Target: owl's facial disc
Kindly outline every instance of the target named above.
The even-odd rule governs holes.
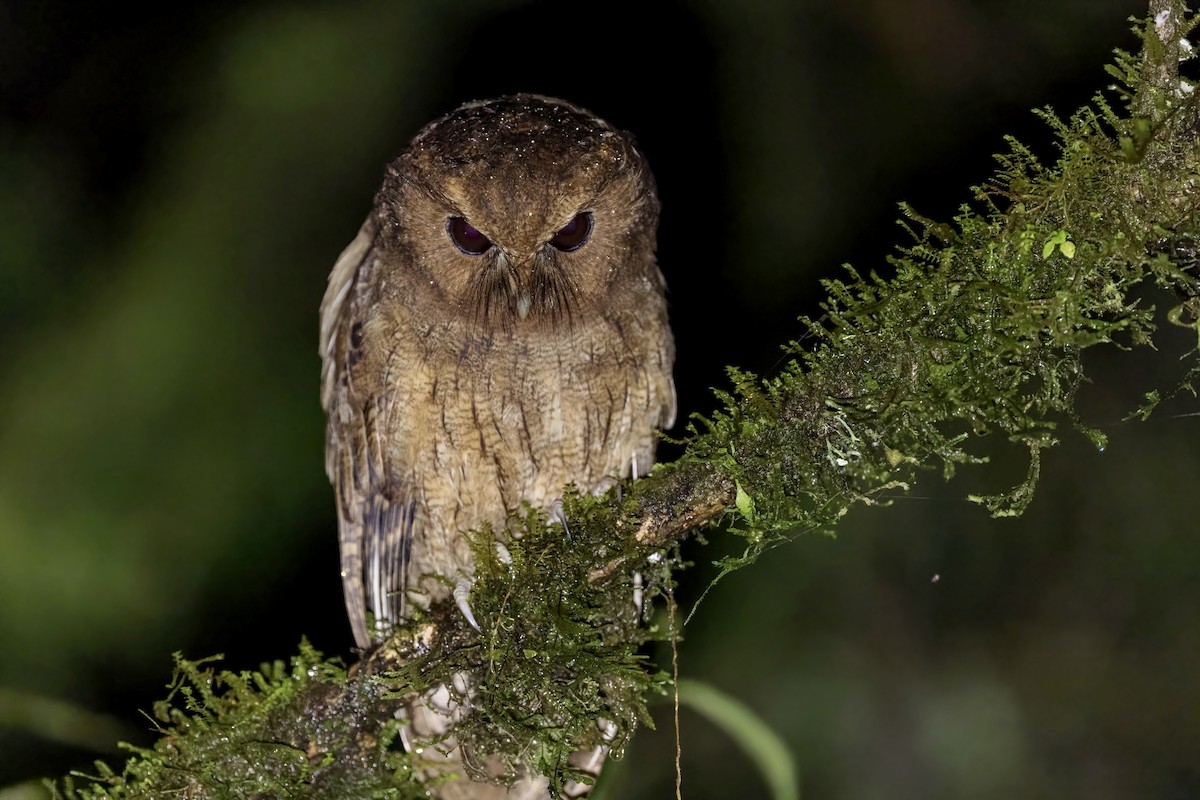
[[[556,323],[565,318],[569,323],[573,304],[578,300],[578,286],[561,260],[567,254],[577,252],[588,244],[594,229],[594,215],[589,209],[575,214],[567,223],[539,243],[531,239],[520,242],[494,242],[464,216],[453,214],[448,217],[445,228],[446,234],[459,252],[479,264],[467,276],[467,301],[485,321],[506,326],[514,321],[524,321],[533,317]]]

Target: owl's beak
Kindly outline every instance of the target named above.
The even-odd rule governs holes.
[[[498,272],[496,281],[492,283],[492,291],[499,293],[494,297],[519,321],[525,321],[532,315],[536,317],[544,312],[556,316],[564,310],[568,301],[567,292],[556,280],[554,265],[544,252],[537,250],[523,256],[498,248],[492,267]]]
[[[515,308],[517,315],[521,321],[526,319],[532,307],[532,299],[527,279],[523,279],[522,273],[531,272],[530,259],[514,259],[506,250],[500,249],[496,257],[496,264],[504,273],[509,295],[515,298]]]
[[[513,259],[514,273],[517,277],[516,294],[516,311],[519,319],[524,320],[528,317],[533,305],[531,290],[539,256],[538,252],[534,251],[523,258]]]

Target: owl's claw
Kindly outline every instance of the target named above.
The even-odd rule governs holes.
[[[550,508],[549,517],[551,522],[558,523],[563,529],[564,533],[569,535],[570,532],[563,504],[561,499],[555,501]]]
[[[615,723],[599,717],[596,722],[599,729],[603,743],[593,748],[589,751],[578,751],[571,756],[571,763],[582,771],[591,775],[594,779],[598,777],[610,750],[610,745],[616,736],[617,730]],[[570,798],[579,798],[589,793],[593,784],[574,781],[568,781],[564,788],[564,796]]]
[[[453,592],[456,605],[467,621],[478,633],[482,631],[474,616],[469,604],[469,596],[472,585],[470,579],[464,577],[459,579]]]
[[[643,576],[640,571],[635,571],[632,578],[633,590],[633,601],[636,608],[638,619],[642,619],[644,608],[644,585]]]

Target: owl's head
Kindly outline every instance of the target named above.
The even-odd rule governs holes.
[[[401,156],[390,164],[375,206],[383,247],[393,249],[397,257],[389,260],[427,280],[439,298],[491,326],[569,324],[578,309],[601,308],[622,290],[660,291],[660,277],[653,258],[658,205],[652,173],[630,137],[587,111],[560,100],[533,95],[516,95],[464,105],[425,127]]]

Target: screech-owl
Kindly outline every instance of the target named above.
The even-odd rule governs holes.
[[[659,209],[652,173],[630,137],[585,110],[551,97],[517,95],[463,105],[420,131],[406,151],[390,164],[364,225],[335,263],[321,307],[322,402],[328,416],[325,465],[337,498],[344,595],[356,643],[365,649],[415,604],[442,598],[473,572],[472,555],[464,532],[489,524],[498,531],[523,503],[549,511],[569,483],[584,491],[601,491],[620,478],[645,473],[654,458],[657,428],[671,427],[677,409],[672,370],[674,347],[654,248]]]

